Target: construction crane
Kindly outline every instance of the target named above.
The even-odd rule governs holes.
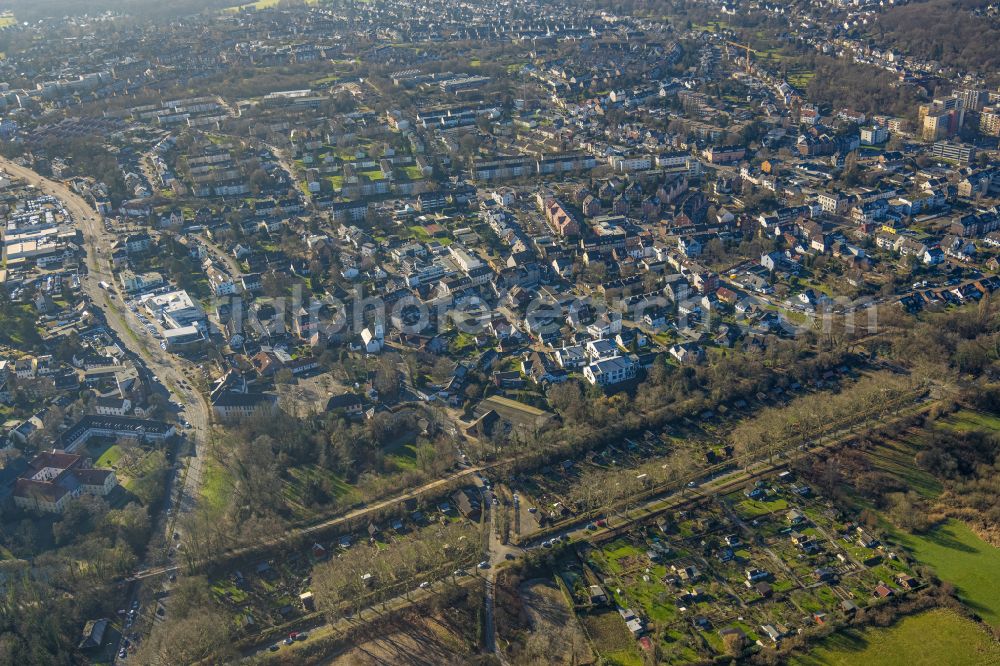
[[[757,53],[750,47],[749,43],[743,44],[726,40],[726,44],[745,51],[746,55],[745,65],[746,71],[749,75],[751,68],[751,53]]]

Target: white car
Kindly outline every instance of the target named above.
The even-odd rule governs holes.
[[[427,581],[424,581],[419,584],[419,588],[422,589],[426,589],[430,588],[431,584]]]

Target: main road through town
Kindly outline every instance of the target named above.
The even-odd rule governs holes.
[[[160,565],[183,536],[177,517],[192,510],[198,501],[207,439],[210,434],[210,411],[205,397],[196,389],[198,368],[187,361],[164,351],[128,308],[125,294],[119,290],[110,268],[111,247],[116,237],[106,229],[102,217],[78,194],[62,183],[45,178],[30,169],[4,158],[0,158],[0,169],[59,199],[82,234],[87,257],[87,272],[80,276],[82,290],[103,318],[109,331],[115,336],[135,363],[142,379],[152,391],[170,399],[170,407],[180,423],[187,422],[189,427],[180,431],[185,433],[188,446],[183,447],[189,455],[177,456],[175,465],[168,477],[168,497],[163,510],[155,519],[155,529],[163,535],[162,548],[150,548],[143,568]],[[139,597],[140,587],[135,585],[131,591],[131,599]]]

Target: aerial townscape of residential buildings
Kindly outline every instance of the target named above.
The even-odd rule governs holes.
[[[0,590],[34,602],[0,607],[0,661],[15,663],[556,663],[837,663],[847,634],[921,663],[920,631],[963,637],[934,663],[991,663],[998,658],[996,465],[1000,462],[1000,318],[992,301],[1000,285],[1000,10],[995,2],[757,0],[552,3],[542,0],[203,3],[140,7],[109,0],[83,9],[52,0],[0,14]]]

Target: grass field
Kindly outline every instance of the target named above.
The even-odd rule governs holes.
[[[796,666],[937,666],[947,664],[1000,664],[1000,646],[972,621],[947,610],[934,610],[906,618],[889,628],[841,632],[826,639],[819,648],[802,657],[798,657],[790,662]]]
[[[319,86],[331,84],[336,82],[340,80],[340,75],[334,74],[311,81],[311,86]]]
[[[224,11],[229,12],[237,12],[241,10],[246,10],[250,9],[255,10],[262,10],[272,8],[278,6],[281,0],[258,0],[256,1],[226,8]],[[318,4],[318,0],[304,0],[303,4],[310,5]]]
[[[643,661],[638,648],[628,631],[620,615],[614,610],[607,609],[594,613],[586,614],[579,616],[594,649],[600,653],[606,663],[624,666],[641,666]]]
[[[887,439],[881,442],[869,452],[868,456],[875,467],[882,471],[906,482],[908,487],[925,497],[936,497],[941,491],[941,482],[932,475],[916,466],[915,457],[921,446],[919,438],[906,436],[900,439]]]
[[[111,445],[96,459],[95,466],[98,468],[109,468],[116,464],[121,457],[123,452],[118,445]]]
[[[208,458],[203,466],[202,477],[201,497],[207,506],[214,510],[220,511],[224,510],[229,496],[232,491],[233,480],[222,465]]]
[[[408,432],[402,434],[393,441],[387,442],[384,448],[387,460],[393,462],[399,471],[412,470],[417,468],[417,451],[418,445],[416,433],[412,432]]]
[[[423,178],[423,173],[419,166],[413,165],[409,165],[402,168],[402,169],[406,176],[410,180],[419,180]]]
[[[984,621],[994,626],[1000,626],[1000,550],[981,540],[962,522],[950,521],[924,535],[897,535],[898,541],[909,549],[918,560],[934,568],[939,578],[956,586],[963,601],[982,617]]]
[[[729,29],[731,25],[724,21],[710,21],[706,25],[692,24],[692,30],[699,31],[706,31],[711,33],[715,33],[721,30]]]
[[[9,27],[17,23],[16,19],[13,14],[8,12],[9,13],[0,14],[0,29],[4,28]]]
[[[977,430],[1000,431],[1000,417],[966,409],[961,409],[941,420],[939,425],[961,433]]]
[[[413,234],[416,239],[421,242],[428,242],[432,239],[430,235],[424,227],[420,225],[413,225],[408,228]]]
[[[315,465],[308,465],[287,469],[288,481],[283,485],[282,493],[288,505],[298,519],[310,519],[316,517],[316,509],[307,499],[309,485],[318,483],[329,489],[329,495],[327,501],[335,499],[340,505],[346,505],[356,500],[358,496],[356,489],[332,472],[323,469]]]
[[[786,500],[782,498],[777,498],[772,500],[766,501],[753,500],[748,498],[736,504],[734,508],[743,516],[747,518],[754,518],[772,513],[773,512],[787,510],[789,505]]]

